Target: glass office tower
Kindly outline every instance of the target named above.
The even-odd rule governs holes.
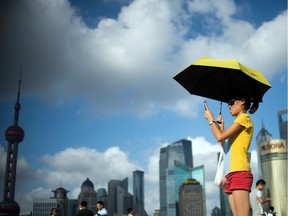
[[[179,190],[183,184],[184,183],[188,181],[189,183],[189,179],[193,179],[199,183],[201,187],[203,194],[201,192],[201,200],[196,201],[199,203],[200,202],[203,207],[203,210],[201,207],[201,212],[203,212],[203,215],[202,213],[197,216],[206,215],[206,210],[205,181],[205,176],[204,165],[199,166],[194,168],[188,167],[176,161],[174,163],[174,177],[175,185],[174,187],[175,193],[176,213],[175,215],[179,215],[181,207],[183,207],[179,202]],[[196,203],[190,203],[192,207]],[[172,197],[172,192],[171,195]]]
[[[144,205],[145,198],[144,197],[144,172],[139,170],[135,170],[137,171],[133,171],[133,211],[136,212],[137,215],[142,216],[147,216]]]
[[[159,177],[160,179],[159,183],[160,189],[160,216],[176,216],[177,214],[176,204],[175,183],[175,161],[176,161],[192,169],[193,165],[192,152],[192,141],[182,139],[167,146],[160,149],[159,173]]]

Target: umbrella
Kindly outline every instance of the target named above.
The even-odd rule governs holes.
[[[203,57],[195,62],[179,73],[173,78],[179,83],[191,94],[205,97],[223,102],[228,102],[234,91],[240,91],[250,95],[250,100],[256,102],[261,102],[264,95],[271,86],[270,84],[261,73],[242,64],[236,60],[232,59],[226,60],[222,60]]]

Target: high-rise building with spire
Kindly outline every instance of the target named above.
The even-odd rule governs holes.
[[[280,139],[284,139],[287,140],[287,135],[288,133],[287,129],[288,121],[287,119],[288,109],[283,109],[285,110],[282,110],[277,113],[278,115],[278,120],[280,136]],[[286,115],[286,119],[285,117]]]
[[[257,156],[258,162],[258,174],[260,178],[262,175],[261,162],[260,164],[261,159],[260,156],[261,158],[260,150],[261,152],[260,145],[258,144],[262,143],[266,143],[265,142],[269,143],[272,139],[272,135],[267,131],[264,125],[263,120],[262,122],[262,126],[256,138],[257,148],[257,152],[258,152]]]
[[[18,203],[14,199],[15,194],[16,174],[17,163],[18,145],[24,138],[24,130],[18,125],[19,117],[19,112],[21,107],[20,104],[20,95],[21,79],[22,67],[21,70],[17,96],[17,100],[14,107],[15,111],[14,116],[14,124],[6,129],[5,137],[8,142],[6,165],[4,184],[3,200],[0,204],[0,214],[10,216],[18,216],[20,212],[20,207]]]
[[[288,190],[287,181],[288,176],[287,175],[287,140],[280,137],[280,139],[272,139],[272,135],[266,130],[262,122],[262,127],[256,138],[257,146],[257,150],[259,157],[258,163],[260,167],[259,172],[259,178],[263,178],[266,182],[266,186],[264,190],[263,190],[265,197],[271,197],[272,199],[269,205],[272,205],[277,213],[282,216],[288,216],[287,194]],[[281,122],[279,120],[279,126],[284,126],[282,119]],[[281,132],[281,127],[279,129]]]

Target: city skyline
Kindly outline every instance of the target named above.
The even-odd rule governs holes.
[[[127,176],[130,183],[133,177],[131,171],[142,169],[145,173],[145,207],[151,215],[159,206],[159,171],[158,166],[160,149],[168,144],[181,139],[192,140],[194,166],[205,165],[205,184],[208,215],[219,202],[218,189],[213,183],[219,146],[212,134],[206,121],[203,116],[203,98],[190,95],[172,77],[196,60],[204,56],[221,59],[234,58],[265,75],[272,87],[265,95],[257,112],[251,116],[254,122],[255,132],[250,148],[253,175],[258,176],[258,170],[256,148],[256,133],[261,130],[262,121],[275,140],[279,137],[277,113],[287,107],[287,2],[268,0],[264,2],[259,0],[221,1],[178,1],[148,0],[98,0],[67,0],[47,1],[35,0],[32,5],[30,1],[20,0],[16,1],[4,0],[0,2],[1,21],[0,26],[3,36],[1,41],[0,86],[0,194],[3,193],[5,163],[7,152],[7,142],[5,138],[5,131],[13,122],[15,98],[21,63],[23,67],[21,93],[21,105],[20,122],[25,131],[25,139],[19,144],[15,196],[24,214],[32,209],[32,199],[50,194],[51,190],[63,185],[70,190],[68,198],[76,198],[80,191],[79,183],[89,175],[97,188],[106,188],[109,179],[122,179]],[[215,117],[219,111],[219,102],[206,100]],[[227,126],[233,121],[224,102],[222,111]],[[128,190],[131,194],[133,189],[130,185]]]

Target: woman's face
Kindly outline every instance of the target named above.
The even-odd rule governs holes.
[[[233,116],[237,116],[242,110],[243,112],[244,104],[243,100],[235,99],[230,99],[228,103],[229,110],[231,115]]]

